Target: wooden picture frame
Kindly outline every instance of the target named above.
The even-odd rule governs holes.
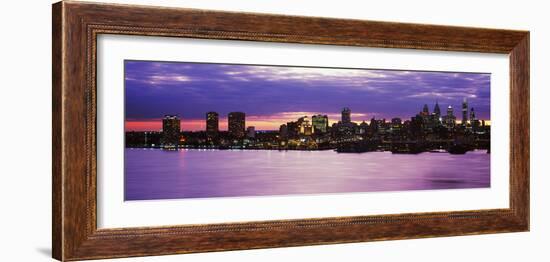
[[[225,12],[172,8],[105,4],[65,1],[53,4],[53,45],[52,49],[53,75],[53,120],[53,168],[53,231],[52,235],[53,257],[61,261],[246,249],[432,237],[528,231],[529,225],[529,32],[505,30],[414,24]],[[96,223],[97,193],[96,174],[96,43],[98,34],[139,35],[315,44],[493,53],[509,54],[510,60],[510,208],[466,211],[303,219],[274,221],[113,229],[98,229]]]

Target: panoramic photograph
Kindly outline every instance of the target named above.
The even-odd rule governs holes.
[[[490,98],[491,74],[484,73],[286,66],[125,60],[124,66],[125,111],[124,188],[125,201],[142,200],[332,194],[367,192],[490,188]]]

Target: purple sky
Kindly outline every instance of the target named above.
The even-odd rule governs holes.
[[[205,113],[213,110],[220,114],[220,129],[224,128],[224,122],[228,112],[241,111],[247,113],[247,125],[255,125],[257,130],[273,129],[281,124],[301,116],[320,113],[329,115],[330,122],[339,121],[339,113],[343,107],[349,107],[352,112],[352,120],[357,122],[375,117],[384,118],[400,117],[405,120],[419,112],[424,104],[428,104],[431,112],[437,99],[444,115],[448,105],[452,105],[455,110],[455,115],[460,116],[461,101],[466,97],[470,107],[474,107],[479,119],[490,120],[490,74],[468,73],[380,70],[316,68],[271,66],[166,62],[125,61],[125,90],[126,130],[155,130],[159,128],[159,119],[166,114],[176,114],[181,117],[183,130],[203,130]]]

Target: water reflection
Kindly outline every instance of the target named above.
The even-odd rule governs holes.
[[[481,188],[490,186],[490,155],[482,151],[474,151],[461,156],[441,153],[424,153],[416,155],[394,154],[387,152],[372,152],[360,154],[341,154],[331,151],[292,151],[214,150],[183,150],[175,151],[132,149],[125,149],[125,200],[194,198],[307,194],[357,192],[468,188]]]

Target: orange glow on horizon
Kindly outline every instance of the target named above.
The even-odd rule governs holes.
[[[296,121],[298,117],[294,116],[290,117],[272,116],[251,116],[246,118],[246,126],[254,126],[258,130],[279,130],[280,125],[285,124],[292,121]],[[129,120],[125,121],[125,131],[162,131],[162,119],[152,119],[148,120]],[[181,131],[202,131],[206,130],[206,121],[203,119],[181,119]],[[227,122],[227,118],[219,118],[219,127],[220,131],[227,131],[228,124]],[[339,121],[331,121],[329,115],[329,126]],[[491,120],[485,120],[485,124],[489,126],[491,125]],[[353,122],[360,124],[362,120]],[[457,124],[461,124],[461,121],[457,119]],[[364,121],[370,124],[370,119]],[[408,119],[403,119],[404,121]]]

